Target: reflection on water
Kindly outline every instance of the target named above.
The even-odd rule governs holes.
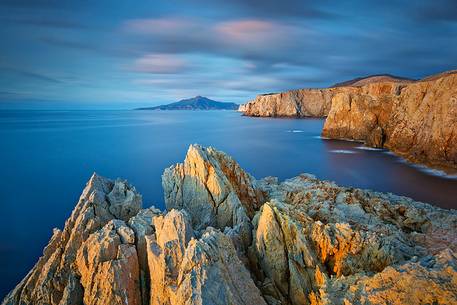
[[[53,226],[62,228],[87,180],[94,171],[111,178],[120,177],[128,179],[143,194],[144,206],[154,204],[158,207],[163,207],[161,176],[164,168],[174,163],[183,161],[189,143],[199,143],[206,146],[211,145],[232,155],[245,169],[258,178],[271,175],[284,179],[306,172],[311,173],[322,179],[332,180],[340,184],[396,193],[449,208],[457,208],[457,180],[431,175],[405,163],[398,158],[382,151],[364,149],[359,143],[323,139],[319,136],[324,121],[320,119],[275,119],[243,117],[232,111],[206,111],[202,112],[184,111],[157,112],[145,111],[0,111],[0,134],[2,145],[0,152],[0,171],[1,194],[0,215],[4,215],[0,225],[2,236],[0,244],[0,298],[13,287],[26,273],[36,261],[51,234]]]

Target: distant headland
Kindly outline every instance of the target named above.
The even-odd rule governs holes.
[[[223,102],[215,101],[205,97],[201,96],[195,96],[197,97],[186,99],[180,100],[180,101],[164,105],[149,107],[138,108],[134,110],[238,110],[239,105],[235,103]]]

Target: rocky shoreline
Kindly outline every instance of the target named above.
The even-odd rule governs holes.
[[[342,187],[306,174],[281,182],[271,176],[258,181],[242,169],[231,157],[215,149],[191,145],[184,161],[165,170],[162,179],[167,211],[142,207],[141,195],[127,181],[107,179],[93,174],[63,230],[56,229],[42,256],[30,272],[4,300],[2,304],[266,304],[457,304],[457,211],[443,209],[395,195]]]
[[[322,133],[323,137],[334,139],[347,139],[360,141],[371,147],[386,148],[410,161],[451,172],[457,171],[457,74],[454,70],[417,81],[395,80],[376,77],[327,89],[305,89],[270,95],[262,95],[240,107],[245,116],[255,116],[326,117],[325,123]],[[320,94],[309,94],[309,92],[320,92]],[[313,111],[304,111],[300,109],[313,109]],[[291,98],[300,95],[301,98]]]

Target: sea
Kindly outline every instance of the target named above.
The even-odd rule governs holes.
[[[20,281],[37,261],[52,234],[53,227],[62,228],[74,207],[87,181],[93,172],[106,177],[127,179],[143,196],[143,207],[154,206],[163,209],[164,205],[161,178],[164,168],[183,161],[189,144],[196,143],[206,146],[212,146],[229,154],[247,171],[257,178],[276,176],[283,180],[304,173],[311,173],[321,179],[334,181],[340,185],[393,193],[406,196],[444,208],[457,208],[457,177],[423,167],[413,165],[385,150],[369,149],[356,142],[322,139],[320,135],[324,123],[324,119],[279,119],[246,117],[235,111],[189,111],[81,110],[68,111],[14,110],[0,110],[0,233],[0,300]]]

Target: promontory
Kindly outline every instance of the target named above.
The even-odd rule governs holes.
[[[417,81],[385,75],[362,78],[339,84],[327,89],[304,89],[275,94],[262,95],[242,106],[238,109],[248,116],[326,117],[322,133],[323,137],[334,139],[346,139],[360,141],[371,147],[386,148],[411,161],[446,170],[457,171],[457,71],[449,71]]]
[[[201,96],[197,96],[192,98],[180,100],[180,101],[164,105],[149,107],[138,108],[135,110],[238,110],[239,105],[234,103],[224,102],[215,101],[205,97]]]
[[[4,300],[2,304],[128,304],[132,305],[161,304],[256,304],[260,305],[347,304],[457,304],[457,211],[445,210],[404,197],[341,186],[304,174],[281,182],[271,176],[258,181],[242,169],[233,158],[215,149],[191,145],[183,162],[165,169],[162,178],[166,212],[153,207],[143,208],[141,195],[124,179],[111,180],[95,174],[91,177],[63,230],[56,229],[37,264]]]

